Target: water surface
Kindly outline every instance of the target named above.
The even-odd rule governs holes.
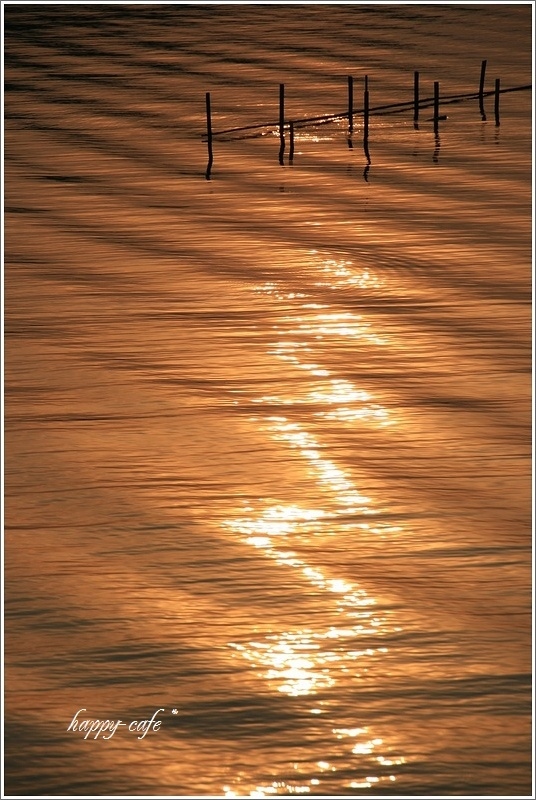
[[[474,99],[450,105],[436,135],[425,111],[416,130],[412,111],[370,118],[369,165],[362,148],[362,119],[358,113],[350,149],[346,119],[297,128],[294,162],[280,167],[278,131],[216,137],[211,181],[206,181],[205,92],[211,91],[214,130],[275,122],[279,83],[286,83],[286,113],[294,119],[345,111],[347,75],[354,75],[356,107],[368,74],[372,106],[412,100],[413,70],[420,70],[422,93],[462,94],[477,91],[482,58],[488,61],[486,89],[527,86],[531,75],[530,5],[476,6],[6,6],[6,574],[7,794],[22,796],[516,795],[530,794],[530,485],[530,91],[502,93],[497,127],[491,98],[485,98],[485,122]],[[77,709],[85,718],[140,720],[163,708],[161,728],[140,741],[124,728],[106,741],[66,730]]]

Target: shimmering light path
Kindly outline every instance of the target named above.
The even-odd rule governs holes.
[[[367,727],[333,727],[338,716],[337,703],[329,699],[329,690],[357,680],[368,671],[368,665],[388,650],[382,643],[382,637],[403,630],[385,614],[375,610],[376,601],[363,589],[346,580],[329,575],[327,570],[306,561],[293,548],[311,542],[325,541],[340,515],[366,519],[375,514],[370,498],[361,494],[343,470],[332,460],[321,455],[325,448],[305,424],[294,422],[285,416],[252,417],[254,423],[277,441],[285,443],[303,458],[306,470],[316,478],[322,508],[308,508],[302,505],[243,506],[244,516],[225,521],[225,526],[241,535],[246,543],[261,550],[285,570],[281,582],[294,583],[291,570],[296,570],[310,583],[315,596],[323,596],[323,627],[301,629],[269,634],[259,640],[230,644],[243,658],[252,663],[271,688],[293,697],[312,696],[316,704],[308,710],[314,715],[324,715],[324,746],[334,754],[333,762],[318,761],[306,780],[302,767],[300,784],[278,779],[250,790],[250,797],[263,797],[271,794],[306,793],[323,790],[325,774],[363,769],[363,778],[347,782],[347,788],[369,788],[386,781],[397,781],[392,767],[405,762],[403,758],[377,754],[382,738],[370,738]],[[383,345],[385,340],[375,335],[359,315],[337,312],[328,306],[310,302],[305,293],[286,293],[272,282],[259,287],[258,291],[267,293],[277,303],[297,308],[275,329],[280,338],[269,352],[298,370],[307,371],[311,386],[308,392],[303,379],[299,384],[299,393],[288,396],[265,395],[251,400],[254,404],[285,407],[304,406],[312,419],[365,421],[382,427],[392,423],[389,413],[370,394],[339,378],[315,361],[301,360],[315,358],[313,343],[326,337],[333,343],[340,337],[361,338],[375,345]],[[352,262],[331,260],[326,262],[322,273],[333,283],[321,283],[336,288],[344,284],[364,286],[380,284],[366,272],[358,276],[350,269]],[[383,522],[355,521],[355,529],[393,535],[403,529]],[[226,796],[233,797],[237,788],[224,786]],[[348,709],[343,709],[343,719],[348,717]],[[328,744],[330,735],[337,741]],[[240,791],[246,789],[242,780]]]

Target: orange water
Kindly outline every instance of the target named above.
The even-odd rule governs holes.
[[[530,84],[530,12],[528,6],[97,6],[6,7],[6,269],[6,792],[26,796],[498,795],[530,793],[530,623],[530,91],[502,94],[500,127],[494,126],[492,98],[482,121],[476,99],[448,107],[437,137],[424,117],[416,131],[411,113],[371,118],[368,170],[358,115],[351,150],[344,120],[297,130],[294,165],[279,166],[277,130],[256,138],[215,138],[212,180],[205,181],[204,92],[211,91],[215,130],[277,120],[278,83],[285,82],[287,110],[295,119],[345,110],[346,75],[353,73],[357,103],[367,73],[373,105],[411,99],[415,68],[425,95],[437,79],[444,94],[476,90],[482,58],[488,59],[487,89],[498,76],[504,88]],[[140,740],[124,727],[106,741],[66,730],[78,709],[82,718],[138,721],[160,711],[161,727]]]

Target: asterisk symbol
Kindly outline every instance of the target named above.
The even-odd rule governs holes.
[[[172,710],[172,714],[177,714],[178,712],[178,711],[176,708]]]

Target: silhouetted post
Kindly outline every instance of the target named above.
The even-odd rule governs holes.
[[[415,128],[418,128],[419,112],[419,72],[415,70],[414,75],[414,124]]]
[[[294,150],[294,125],[293,121],[290,121],[289,126],[290,133],[289,154],[289,164],[293,164]]]
[[[368,76],[365,76],[364,103],[364,140],[367,141],[368,139],[369,125],[369,101],[368,80]]]
[[[206,111],[207,133],[208,161],[205,178],[210,181],[210,175],[213,162],[212,136],[211,113],[211,105],[210,92],[206,92]]]
[[[434,126],[434,132],[437,133],[439,124],[439,83],[437,80],[434,84],[434,100],[433,98],[434,106],[434,114],[433,118]]]
[[[353,77],[348,75],[348,112],[349,130],[350,134],[353,133]]]
[[[283,156],[285,148],[284,127],[284,101],[285,89],[284,84],[280,84],[279,89],[279,128],[280,140],[279,163],[284,166],[284,161]]]
[[[487,61],[483,60],[481,64],[481,68],[479,90],[479,107],[483,122],[486,121],[486,116],[483,103],[484,94],[485,78],[486,69]]]
[[[479,87],[479,96],[482,97],[484,93],[485,77],[487,62],[487,60],[483,60],[481,64],[480,82]]]
[[[363,143],[365,155],[369,164],[370,164],[370,156],[368,146],[369,124],[369,101],[368,80],[368,76],[365,76],[364,103],[364,126]]]
[[[495,88],[494,105],[495,121],[496,127],[500,125],[499,107],[500,91],[500,80],[498,77],[495,81]]]

